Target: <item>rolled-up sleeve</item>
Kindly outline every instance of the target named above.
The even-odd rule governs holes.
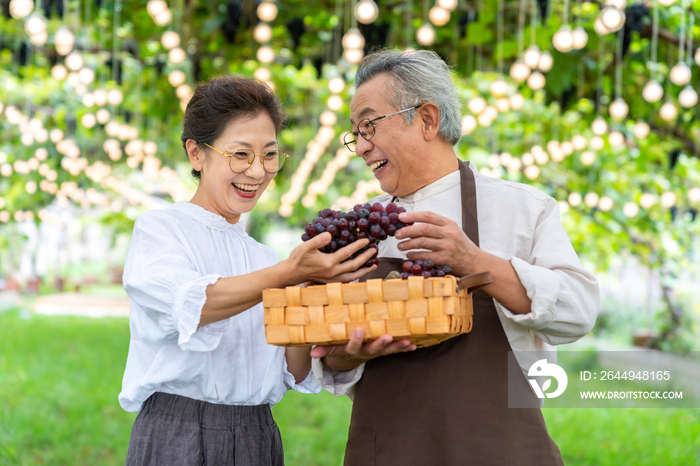
[[[599,288],[596,278],[583,268],[560,221],[558,204],[553,198],[547,198],[543,201],[541,210],[534,227],[532,246],[529,257],[511,257],[510,261],[526,291],[528,298],[532,301],[531,312],[524,314],[515,314],[497,302],[497,306],[507,318],[529,329],[545,342],[554,345],[569,343],[577,340],[592,329],[599,309]]]
[[[333,370],[324,365],[320,359],[313,358],[312,361],[312,371],[318,383],[322,388],[335,396],[348,395],[352,400],[354,391],[353,389],[355,385],[360,379],[364,371],[365,363],[353,369],[346,371],[339,371]]]
[[[141,338],[152,343],[177,343],[183,351],[211,351],[217,347],[229,324],[227,319],[197,329],[206,298],[206,288],[218,280],[220,275],[202,275],[197,271],[188,255],[188,249],[179,239],[170,227],[152,216],[142,215],[136,222],[125,265],[123,281],[125,290],[131,298],[132,324]]]

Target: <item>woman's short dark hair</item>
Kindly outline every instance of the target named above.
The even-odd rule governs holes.
[[[208,81],[197,86],[186,108],[183,120],[183,132],[181,138],[183,146],[187,153],[186,142],[189,138],[194,140],[202,150],[206,150],[205,144],[213,145],[214,141],[221,135],[229,123],[240,118],[253,118],[264,112],[270,117],[275,127],[276,135],[285,125],[285,115],[280,101],[269,86],[260,80],[227,75],[212,78]],[[191,174],[197,178],[201,178],[201,172],[193,169]]]

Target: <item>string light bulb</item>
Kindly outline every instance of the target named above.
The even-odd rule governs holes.
[[[450,12],[455,10],[458,5],[458,0],[437,0],[437,4],[441,7],[444,8]]]
[[[698,187],[692,187],[688,192],[688,197],[691,202],[696,203],[700,202],[700,188]]]
[[[163,0],[149,0],[147,4],[147,12],[151,17],[155,17],[159,14],[167,9],[167,3]]]
[[[623,135],[618,131],[612,131],[608,136],[608,141],[612,147],[619,147],[623,145],[625,141],[625,139]]]
[[[573,149],[578,150],[583,150],[586,146],[587,145],[587,141],[585,137],[581,135],[576,135],[571,139],[571,143],[573,147]]]
[[[162,26],[169,24],[172,18],[172,14],[170,10],[166,9],[159,13],[154,17],[154,21],[157,25]]]
[[[550,71],[553,65],[553,59],[549,51],[544,51],[541,55],[538,65],[538,69],[543,72],[547,72]]]
[[[622,98],[616,98],[610,106],[609,109],[610,116],[614,119],[618,120],[622,120],[627,116],[629,111],[629,107],[626,103]]]
[[[358,28],[350,28],[342,38],[342,42],[343,48],[348,49],[359,49],[363,48],[365,44],[365,40]]]
[[[11,0],[9,6],[10,15],[16,19],[21,19],[31,14],[34,9],[34,2],[31,0]]]
[[[659,0],[659,3],[664,6],[670,6],[674,4],[676,0]]]
[[[588,35],[583,27],[580,26],[573,30],[572,34],[573,40],[573,48],[577,50],[581,50],[587,45],[588,39]]]
[[[698,93],[694,90],[692,86],[688,85],[681,91],[678,98],[679,104],[685,108],[689,108],[693,107],[697,104],[698,100]]]
[[[169,73],[168,78],[169,83],[174,87],[178,87],[179,86],[185,82],[186,77],[184,72],[180,70],[174,70]]]
[[[603,24],[609,32],[617,32],[624,26],[626,17],[625,13],[621,10],[612,6],[609,6],[604,8],[601,12],[600,16]]]
[[[572,31],[570,25],[564,25],[555,33],[552,40],[555,48],[559,51],[563,53],[567,53],[573,49],[573,45],[574,43]]]
[[[272,37],[272,30],[269,24],[263,22],[263,23],[258,24],[255,28],[253,32],[254,39],[259,43],[263,44],[269,42]]]
[[[77,71],[82,67],[84,62],[82,56],[76,52],[71,52],[66,58],[66,64],[67,68],[73,71]]]
[[[180,45],[180,36],[176,32],[172,31],[167,31],[162,34],[161,43],[165,49],[170,50]]]
[[[483,112],[486,107],[487,103],[481,96],[477,96],[469,100],[467,105],[470,112],[473,114],[477,115]]]
[[[339,77],[335,77],[331,79],[330,78],[328,85],[329,90],[333,93],[337,94],[341,92],[345,89],[345,82],[343,78]]]
[[[597,193],[593,192],[588,192],[584,197],[584,204],[590,208],[597,206],[599,201],[599,197]]]
[[[649,193],[645,193],[640,196],[640,198],[639,202],[642,207],[646,209],[649,209],[655,204],[656,200],[654,196]]]
[[[518,93],[511,95],[509,99],[510,107],[514,110],[519,110],[523,107],[525,102],[525,99],[521,94]]]
[[[523,56],[524,63],[532,69],[536,69],[539,65],[541,54],[539,47],[536,45],[530,45],[526,50]]]
[[[377,19],[379,11],[376,3],[372,0],[361,0],[356,6],[354,11],[354,15],[357,21],[363,24],[368,24],[372,23]]]
[[[491,94],[496,98],[500,98],[504,97],[507,93],[508,89],[508,85],[504,80],[499,78],[491,84],[490,89]]]
[[[672,68],[669,75],[670,81],[677,85],[683,86],[689,83],[691,78],[691,71],[687,64],[683,62],[680,62]]]
[[[259,18],[263,21],[268,22],[272,22],[276,18],[278,13],[278,9],[276,5],[269,1],[264,1],[258,6],[257,10],[257,14]]]
[[[527,79],[527,83],[530,88],[534,90],[538,90],[543,88],[546,82],[545,76],[538,71],[534,71]]]
[[[26,33],[30,36],[46,32],[47,25],[45,19],[36,13],[29,16],[25,22],[25,29]]]
[[[462,134],[467,135],[471,133],[476,128],[477,124],[476,118],[471,115],[466,115],[462,117]]]
[[[603,118],[601,117],[597,117],[592,123],[591,128],[594,134],[598,135],[602,135],[607,132],[607,124]]]
[[[344,58],[351,64],[355,64],[359,63],[362,59],[364,55],[363,49],[346,49],[343,54]]]
[[[642,121],[638,121],[635,125],[633,131],[633,133],[637,139],[643,139],[647,137],[650,132],[650,128],[648,124],[647,123]]]
[[[513,63],[510,69],[510,76],[515,80],[519,82],[523,82],[527,79],[531,72],[530,68],[522,61],[517,61]]]
[[[606,212],[612,209],[613,205],[613,201],[609,197],[603,196],[605,197],[601,197],[599,201],[598,206],[602,211]]]
[[[589,144],[590,148],[596,151],[600,150],[604,147],[605,143],[602,137],[600,136],[593,136],[589,142]]]
[[[665,121],[671,121],[675,119],[678,113],[676,106],[671,102],[667,102],[660,107],[659,113],[660,117]]]
[[[595,19],[594,25],[594,29],[597,34],[601,36],[605,36],[611,32],[604,24],[601,17],[599,16]]]
[[[449,21],[450,17],[450,11],[440,6],[433,6],[429,11],[429,19],[434,25],[438,27],[443,26]]]
[[[61,55],[68,55],[74,47],[75,37],[73,33],[66,27],[62,27],[55,33],[54,40],[57,53]]]
[[[68,73],[66,68],[62,65],[58,64],[53,67],[52,68],[51,73],[54,78],[54,79],[61,80],[65,79]]]
[[[176,64],[178,64],[184,61],[186,57],[186,53],[183,49],[179,47],[175,47],[169,51],[168,58],[169,56],[170,61]]]
[[[429,46],[433,44],[436,36],[435,31],[430,24],[423,24],[416,32],[416,39],[419,44],[423,46]]]
[[[656,81],[652,80],[647,83],[643,88],[642,95],[645,100],[650,103],[655,103],[659,101],[663,96],[663,87]]]

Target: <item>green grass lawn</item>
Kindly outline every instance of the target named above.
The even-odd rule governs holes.
[[[0,316],[0,465],[118,465],[124,463],[131,428],[135,415],[122,411],[117,402],[128,346],[129,332],[127,319],[100,319],[34,316],[25,319],[26,313],[11,311]],[[624,465],[700,465],[700,410],[662,409],[544,409],[550,433],[561,449],[567,465],[583,466]],[[346,397],[336,398],[325,393],[316,397],[292,392],[273,409],[284,440],[287,465],[332,466],[341,464],[352,405]]]

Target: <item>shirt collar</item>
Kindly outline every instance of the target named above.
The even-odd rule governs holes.
[[[459,185],[460,183],[460,171],[457,170],[420,189],[411,195],[399,198],[399,202],[414,203],[419,201],[423,201],[429,198],[442,193]]]
[[[210,228],[221,231],[225,231],[233,228],[241,234],[245,234],[245,223],[241,220],[234,224],[228,222],[224,217],[209,211],[198,205],[185,201],[179,201],[174,204],[172,208],[177,211],[201,223]]]

